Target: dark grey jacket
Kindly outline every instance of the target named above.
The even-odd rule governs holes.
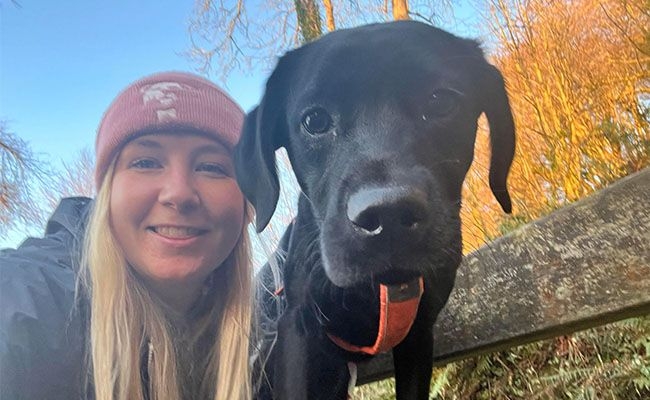
[[[27,399],[41,400],[45,399],[64,400],[87,399],[83,389],[86,375],[84,358],[86,309],[85,300],[75,305],[76,267],[87,214],[92,202],[89,198],[76,197],[63,200],[49,221],[43,238],[28,238],[16,249],[0,250],[0,400]]]

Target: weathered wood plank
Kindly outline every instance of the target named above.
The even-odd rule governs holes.
[[[603,324],[628,317],[650,314],[650,167],[640,172],[622,179],[589,197],[531,223],[468,255],[459,269],[455,287],[448,304],[435,325],[435,356],[437,365],[472,355],[490,352]],[[375,381],[392,375],[392,361],[390,355],[383,355],[359,367],[359,384]]]

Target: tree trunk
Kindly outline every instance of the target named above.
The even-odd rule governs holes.
[[[314,0],[294,0],[297,16],[299,26],[303,44],[310,42],[320,37],[322,33],[321,26],[321,20],[318,5]]]
[[[409,17],[408,0],[392,0],[392,4],[393,16],[395,20],[406,20],[410,19]]]
[[[324,5],[326,13],[326,23],[328,31],[331,32],[335,30],[337,28],[335,27],[334,12],[332,2],[331,0],[324,0]]]

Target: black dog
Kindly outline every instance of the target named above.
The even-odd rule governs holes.
[[[433,363],[432,327],[453,286],[456,270],[461,260],[460,207],[461,185],[472,161],[478,116],[485,112],[491,129],[490,187],[504,210],[510,213],[511,203],[505,184],[514,151],[514,125],[501,74],[486,61],[478,44],[421,23],[402,21],[333,32],[282,57],[268,81],[262,102],[246,118],[243,136],[236,150],[235,161],[240,187],[257,210],[257,229],[262,231],[273,214],[279,193],[274,150],[285,146],[302,192],[296,218],[280,242],[287,256],[280,264],[283,273],[286,307],[279,318],[277,341],[263,372],[267,380],[258,393],[258,398],[293,399],[345,399],[349,380],[348,361],[356,362],[393,346],[397,399],[427,399]],[[259,308],[264,317],[274,313],[274,295],[263,296]],[[399,333],[392,332],[395,316],[405,317]],[[262,280],[271,278],[267,265]]]

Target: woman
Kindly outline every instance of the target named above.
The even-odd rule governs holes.
[[[240,107],[213,83],[192,74],[172,72],[155,74],[133,83],[120,93],[105,113],[97,133],[95,175],[97,194],[94,202],[80,198],[64,200],[50,221],[44,239],[27,239],[18,250],[5,250],[0,257],[1,294],[0,329],[0,391],[2,399],[65,399],[94,398],[98,400],[155,399],[250,399],[248,356],[251,309],[251,272],[245,228],[251,215],[235,180],[231,152],[239,137],[244,115]]]

